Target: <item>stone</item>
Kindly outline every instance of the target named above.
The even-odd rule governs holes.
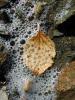
[[[32,80],[28,79],[27,78],[24,82],[23,88],[25,92],[29,92],[31,90],[32,84]]]
[[[58,96],[58,99],[57,100],[68,100],[66,99],[70,100],[74,100],[75,96],[71,96],[74,95],[75,91],[75,61],[73,61],[71,62],[68,64],[67,64],[62,68],[60,73],[58,77],[58,81],[56,87],[57,92]],[[71,99],[70,96],[74,97]],[[61,99],[59,99],[59,98],[60,98]]]
[[[8,0],[0,0],[0,7],[1,7],[7,4],[8,2]]]
[[[0,100],[8,100],[8,96],[6,92],[6,86],[3,86],[0,90]]]
[[[75,14],[75,0],[58,0],[58,1],[57,0],[50,0],[52,4],[51,5],[48,3],[50,7],[48,14],[49,16],[48,17],[50,22],[53,22],[54,23],[54,26],[58,25],[59,24],[63,23],[66,19],[68,19],[70,16],[72,16],[73,14]],[[46,0],[45,0],[46,1]],[[48,1],[49,1],[49,0]],[[53,21],[54,21],[54,22]]]
[[[7,57],[7,50],[5,46],[1,43],[0,44],[0,65],[4,64],[3,63],[3,61],[4,63]]]

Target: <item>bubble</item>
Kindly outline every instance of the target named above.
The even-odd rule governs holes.
[[[28,38],[28,35],[26,35],[25,38]]]
[[[21,50],[20,55],[23,55],[23,51],[22,52]]]
[[[20,42],[20,44],[25,44],[25,40],[23,38]]]
[[[15,44],[14,40],[13,42],[12,40],[10,43],[11,46],[14,46]]]
[[[29,18],[28,16],[29,21],[32,21],[34,18],[34,16],[30,16]]]
[[[31,34],[31,31],[26,32],[29,34]]]

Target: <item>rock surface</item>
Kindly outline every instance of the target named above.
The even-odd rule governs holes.
[[[74,95],[75,91],[75,61],[73,61],[63,67],[60,73],[58,78],[58,82],[56,87],[58,94],[59,95],[57,100],[66,100],[70,98],[68,97],[72,96],[72,97],[72,99],[70,99],[71,100],[74,100],[75,98],[75,96],[73,96],[71,95],[73,95]],[[61,99],[59,99],[59,98],[60,98]]]
[[[65,92],[61,92],[58,98],[56,99],[59,100],[75,100],[75,89],[70,89],[72,90],[69,90]]]
[[[7,57],[7,50],[4,45],[0,43],[0,65],[3,64],[4,60],[5,61]]]
[[[50,9],[48,13],[49,14],[49,18],[50,22],[53,21],[54,21],[55,26],[56,25],[59,24],[63,22],[72,15],[75,14],[75,0],[61,0],[63,1],[60,0],[56,1],[58,0],[53,0],[55,1],[51,0],[49,1],[53,1],[52,4],[52,6],[50,6]]]
[[[7,4],[8,2],[8,0],[0,0],[0,7],[1,7]]]
[[[0,90],[0,100],[8,100],[8,97],[6,91],[6,86],[3,86]]]

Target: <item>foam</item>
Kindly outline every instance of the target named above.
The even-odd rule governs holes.
[[[25,17],[24,18],[24,23],[22,23],[22,22],[14,13],[12,17],[13,17],[13,22],[12,24],[8,26],[8,29],[12,34],[13,32],[14,38],[12,38],[6,41],[5,39],[1,38],[0,39],[0,40],[5,42],[5,44],[10,52],[9,57],[10,55],[11,61],[11,66],[9,65],[11,69],[8,73],[6,77],[7,77],[7,80],[9,80],[7,86],[8,93],[10,96],[11,100],[20,100],[21,97],[24,96],[30,100],[55,100],[56,94],[55,90],[54,88],[57,77],[57,68],[52,68],[51,70],[47,70],[43,75],[39,77],[35,77],[34,79],[34,75],[33,77],[32,72],[28,70],[26,66],[24,65],[22,61],[22,57],[20,53],[22,50],[22,44],[20,42],[23,38],[26,41],[28,41],[26,40],[35,34],[37,30],[36,31],[37,27],[37,20],[33,19],[35,20],[29,21],[26,14],[30,13],[31,9],[29,11],[29,6],[27,6],[21,1],[20,0],[19,4],[16,5],[16,9],[19,8],[21,10]],[[26,78],[28,78],[29,80],[29,78],[33,80],[33,84],[31,92],[27,93],[25,93],[22,87],[23,87],[23,83]],[[42,23],[46,23],[45,22],[43,17],[47,17],[42,15],[42,16],[39,21],[41,22],[42,19]],[[19,94],[18,96],[14,96],[13,94],[16,89]],[[10,45],[10,42],[13,41],[15,42],[15,45],[13,46]],[[46,27],[44,26],[43,26],[43,31],[47,32],[46,31]],[[27,32],[31,31],[30,34]],[[33,3],[34,5],[34,2]]]

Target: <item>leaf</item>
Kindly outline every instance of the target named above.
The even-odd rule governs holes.
[[[55,45],[53,41],[47,36],[42,32],[39,31],[36,35],[37,36],[34,36],[26,42],[26,43],[23,47],[24,49],[23,60],[27,67],[36,75],[40,75],[41,74],[50,67],[52,66],[53,62],[53,58],[54,58],[56,54],[55,49]]]

